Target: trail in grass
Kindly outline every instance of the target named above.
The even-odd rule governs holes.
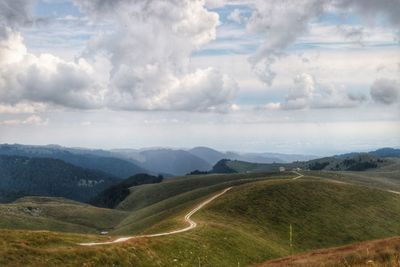
[[[186,214],[184,218],[185,222],[189,223],[189,226],[188,226],[184,228],[172,231],[154,234],[143,235],[139,235],[124,237],[119,238],[112,241],[101,242],[81,243],[78,245],[86,246],[90,246],[103,245],[119,243],[128,241],[129,240],[136,238],[151,237],[156,237],[176,234],[188,231],[193,229],[197,227],[197,223],[190,218],[194,214],[206,205],[208,204],[225,193],[233,187],[229,187],[222,191],[221,193],[217,194],[206,200],[199,205],[188,213]],[[301,178],[305,175],[299,173],[299,172],[294,171],[292,172],[296,174],[299,175],[293,178],[292,179],[292,180],[296,180]]]
[[[299,175],[293,178],[292,179],[292,180],[296,180],[301,178],[305,176],[304,175],[296,171],[294,171],[292,172],[296,174]]]
[[[129,240],[136,238],[151,237],[156,237],[176,234],[188,231],[193,229],[197,227],[197,223],[190,218],[194,214],[206,205],[208,204],[225,193],[233,187],[230,187],[225,189],[221,192],[209,198],[200,204],[195,208],[188,213],[186,214],[184,218],[185,222],[189,223],[189,226],[188,226],[184,228],[172,231],[155,234],[141,235],[139,235],[124,237],[119,238],[112,241],[103,242],[81,243],[78,245],[86,246],[90,246],[103,245],[119,243],[128,241]]]
[[[387,192],[395,194],[400,195],[400,192],[398,191],[388,190],[384,190]]]

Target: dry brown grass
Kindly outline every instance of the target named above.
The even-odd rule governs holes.
[[[317,250],[288,257],[267,261],[257,266],[260,267],[275,267],[288,266],[309,267],[322,266],[326,267],[337,266],[369,266],[400,267],[400,237],[395,237],[386,239],[363,242],[339,247]]]

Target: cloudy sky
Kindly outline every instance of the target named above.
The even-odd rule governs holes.
[[[47,144],[104,148],[177,147],[209,146],[223,150],[284,152],[324,155],[349,151],[363,151],[385,146],[400,147],[400,11],[400,0],[115,0],[0,0],[0,143]]]

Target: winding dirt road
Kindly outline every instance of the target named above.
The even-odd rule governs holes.
[[[225,193],[233,187],[230,187],[225,189],[221,192],[209,198],[200,204],[195,208],[185,215],[184,220],[190,225],[184,228],[172,231],[153,234],[143,235],[139,235],[124,237],[119,238],[112,241],[101,242],[81,243],[78,245],[86,246],[90,246],[105,245],[125,242],[135,238],[152,237],[156,237],[176,234],[188,231],[193,229],[197,227],[197,223],[191,219],[191,216],[208,204]],[[291,180],[296,180],[301,178],[305,176],[295,171],[292,172],[298,175]]]
[[[189,223],[189,226],[188,226],[184,228],[168,232],[159,233],[157,234],[139,235],[124,237],[119,238],[112,241],[103,242],[81,243],[78,245],[86,246],[90,246],[105,245],[125,242],[132,239],[136,238],[151,237],[156,237],[176,234],[188,231],[193,229],[197,227],[197,223],[190,218],[194,214],[206,205],[208,204],[225,193],[233,187],[230,187],[225,189],[221,192],[209,198],[200,204],[195,208],[188,213],[186,214],[184,218],[185,222]]]
[[[291,171],[294,173],[298,175],[299,176],[297,176],[293,178],[292,179],[292,180],[296,180],[301,178],[305,176],[304,175],[296,171]]]

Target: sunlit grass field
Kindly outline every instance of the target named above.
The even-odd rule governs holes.
[[[0,266],[52,266],[57,265],[72,266],[247,266],[294,254],[369,240],[400,235],[400,196],[380,189],[339,182],[326,177],[318,178],[319,174],[315,172],[309,179],[307,176],[297,180],[290,180],[297,175],[290,173],[269,175],[266,179],[243,183],[243,178],[235,180],[236,185],[230,181],[215,185],[200,187],[165,199],[133,212],[120,222],[129,221],[129,227],[124,227],[120,224],[121,234],[116,227],[116,235],[126,235],[132,228],[137,232],[156,233],[179,228],[185,226],[183,219],[185,214],[204,199],[228,186],[234,185],[234,188],[202,209],[191,218],[198,223],[198,227],[191,231],[175,235],[151,238],[137,238],[124,243],[103,246],[83,247],[76,243],[101,240],[109,240],[108,236],[63,233],[57,232],[34,232],[10,230],[0,230]],[[289,225],[293,226],[293,247],[289,247]],[[136,216],[142,220],[131,220]],[[180,178],[174,181],[184,180]]]

